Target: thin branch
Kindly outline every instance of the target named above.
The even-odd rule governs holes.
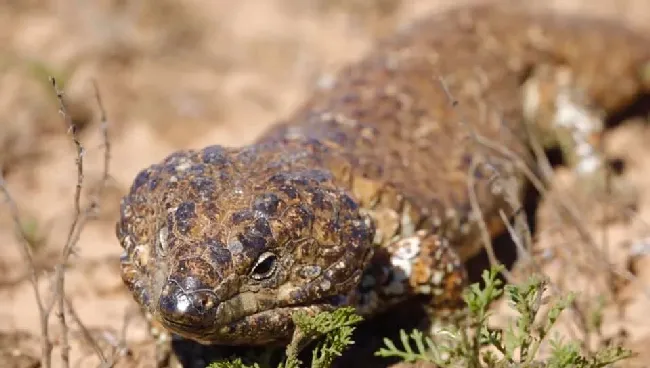
[[[66,241],[61,252],[61,259],[55,270],[55,279],[56,291],[52,301],[57,300],[58,308],[57,317],[58,317],[62,335],[61,342],[61,360],[64,368],[69,368],[70,364],[69,353],[70,348],[69,341],[69,332],[65,317],[65,272],[70,257],[74,251],[87,222],[98,212],[100,201],[109,176],[110,148],[110,142],[108,138],[108,124],[105,112],[97,86],[94,83],[95,95],[100,111],[100,127],[103,138],[104,154],[103,173],[97,193],[91,199],[86,208],[82,209],[81,202],[81,196],[84,183],[84,164],[85,150],[80,140],[77,127],[73,122],[71,117],[67,111],[64,99],[64,92],[59,88],[55,78],[50,77],[50,81],[55,92],[59,106],[59,113],[65,122],[67,131],[70,135],[76,150],[76,158],[77,178],[74,196],[74,216],[70,226]],[[98,356],[103,362],[107,361],[101,352]],[[78,325],[83,326],[80,320]],[[96,342],[92,343],[97,346]]]
[[[491,266],[494,267],[501,264],[497,258],[493,247],[491,234],[489,232],[478,201],[475,188],[474,172],[478,167],[479,164],[475,155],[473,155],[469,170],[468,180],[467,184],[470,204],[480,230],[482,240]],[[509,283],[513,283],[513,278],[510,272],[503,266],[501,272],[505,278]]]
[[[0,172],[0,189],[3,193],[6,202],[17,233],[18,248],[24,263],[28,269],[29,276],[29,280],[33,290],[38,310],[41,336],[41,367],[46,368],[51,368],[51,360],[52,344],[49,335],[49,312],[45,306],[40,292],[38,286],[38,274],[33,257],[29,242],[27,240],[29,237],[20,219],[20,213],[16,202],[13,198],[7,186],[1,171]]]
[[[59,320],[62,335],[61,340],[61,360],[64,368],[69,368],[70,364],[69,359],[69,352],[70,348],[69,344],[68,327],[65,318],[65,270],[70,256],[76,243],[73,238],[79,224],[83,222],[80,201],[84,178],[84,168],[83,161],[85,153],[78,136],[78,131],[67,111],[63,97],[63,91],[60,90],[54,77],[50,77],[50,81],[55,91],[59,106],[59,113],[62,117],[76,149],[76,157],[77,179],[74,196],[74,215],[72,223],[70,227],[66,242],[62,250],[60,262],[56,269],[56,294],[58,302],[58,309],[57,316]]]

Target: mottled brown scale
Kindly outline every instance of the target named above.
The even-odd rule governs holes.
[[[535,13],[508,3],[460,8],[426,18],[379,44],[361,60],[342,69],[332,84],[316,90],[297,111],[265,133],[253,144],[241,148],[207,147],[201,150],[180,151],[139,173],[123,202],[117,234],[124,249],[121,275],[137,301],[168,330],[200,342],[238,345],[286,342],[292,331],[291,313],[298,311],[313,313],[353,304],[362,315],[371,316],[405,299],[426,300],[433,317],[458,306],[466,274],[461,264],[480,249],[478,226],[469,201],[468,179],[472,178],[477,199],[492,236],[503,229],[498,210],[510,211],[494,178],[513,177],[519,188],[524,181],[508,156],[477,142],[477,136],[532,162],[527,137],[529,131],[546,144],[562,137],[557,125],[566,108],[556,96],[567,96],[571,108],[587,111],[587,122],[628,105],[650,86],[641,73],[650,60],[650,40],[609,22]],[[454,110],[439,78],[462,106]],[[468,172],[475,162],[477,171]]]

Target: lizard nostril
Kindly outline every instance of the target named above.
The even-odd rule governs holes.
[[[199,292],[192,294],[192,305],[196,311],[200,314],[204,314],[214,307],[215,301],[213,295],[207,292]]]

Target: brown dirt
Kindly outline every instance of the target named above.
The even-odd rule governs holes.
[[[101,178],[102,147],[92,83],[96,79],[109,115],[112,150],[110,186],[104,196],[99,219],[89,224],[83,233],[67,273],[66,291],[81,321],[104,349],[120,344],[123,332],[132,354],[121,358],[117,366],[153,366],[153,349],[141,318],[133,318],[124,332],[125,316],[133,314],[135,304],[122,286],[118,271],[119,247],[113,233],[120,199],[138,170],[176,149],[214,144],[240,145],[251,141],[261,130],[296,106],[319,78],[327,77],[343,63],[360,57],[373,41],[423,13],[444,8],[454,1],[412,0],[346,0],[250,0],[228,1],[187,0],[181,3],[168,0],[121,1],[109,0],[88,2],[11,0],[0,3],[0,168],[18,205],[34,248],[39,269],[46,274],[52,273],[73,215],[73,195],[76,179],[74,149],[66,133],[66,126],[57,113],[57,102],[46,77],[54,74],[65,88],[69,111],[79,128],[87,151],[85,175],[90,185]],[[608,278],[594,266],[592,255],[579,250],[576,232],[567,231],[546,204],[540,211],[539,247],[555,255],[543,266],[558,283],[572,290],[589,290],[606,295],[604,334],[610,337],[625,332],[629,346],[640,348],[647,358],[649,352],[643,342],[650,340],[650,296],[643,294],[644,280],[650,279],[648,249],[648,227],[645,222],[650,218],[650,161],[645,159],[650,152],[643,142],[650,138],[650,133],[644,125],[625,124],[607,138],[608,151],[626,160],[625,180],[636,192],[626,200],[635,206],[630,215],[608,219],[608,255],[619,268],[633,272],[634,281],[625,281],[615,295],[604,294]],[[2,207],[0,222],[0,357],[3,366],[32,367],[38,356],[38,314],[9,213]],[[562,11],[605,15],[650,31],[650,3],[644,0],[546,1]],[[79,366],[96,366],[97,359],[77,323],[71,322],[71,361]],[[594,199],[572,189],[572,175],[559,172],[554,191],[568,190],[577,205],[594,211]],[[600,244],[604,226],[595,215],[586,219],[588,230]],[[55,366],[59,366],[60,328],[51,318]],[[41,277],[42,290],[48,288],[48,278]]]

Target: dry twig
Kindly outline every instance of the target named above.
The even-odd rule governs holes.
[[[29,271],[29,280],[33,290],[39,315],[39,323],[41,327],[41,367],[48,368],[51,366],[51,358],[52,344],[49,337],[49,326],[48,322],[51,309],[50,303],[45,304],[38,287],[38,270],[36,269],[31,248],[28,241],[29,236],[26,232],[20,219],[20,213],[16,202],[10,192],[0,171],[0,189],[3,193],[16,231],[19,244],[19,251],[23,260]]]
[[[59,88],[55,79],[50,76],[50,81],[55,92],[59,106],[59,113],[65,122],[67,131],[71,136],[76,149],[76,158],[77,178],[74,196],[74,216],[68,231],[67,239],[62,249],[60,259],[55,269],[54,276],[54,289],[50,298],[46,302],[38,287],[39,279],[38,271],[35,265],[33,253],[28,240],[30,235],[26,233],[21,220],[20,212],[17,204],[10,192],[4,179],[0,172],[0,190],[4,195],[13,222],[17,233],[20,254],[28,270],[30,283],[34,293],[39,315],[41,330],[41,367],[48,368],[53,364],[51,355],[53,347],[49,333],[49,318],[56,304],[58,318],[61,330],[61,359],[63,367],[70,367],[68,326],[65,317],[66,302],[65,291],[65,272],[69,259],[78,243],[81,234],[86,224],[96,213],[99,208],[101,197],[109,176],[110,145],[108,133],[108,123],[98,90],[95,85],[95,94],[101,113],[101,127],[104,144],[104,154],[103,173],[97,193],[90,201],[87,207],[82,209],[81,202],[81,195],[84,182],[84,169],[83,160],[85,152],[79,138],[77,129],[66,109],[64,101],[64,93]],[[81,321],[76,320],[82,331],[86,330]],[[102,362],[106,361],[100,351],[98,355]]]

